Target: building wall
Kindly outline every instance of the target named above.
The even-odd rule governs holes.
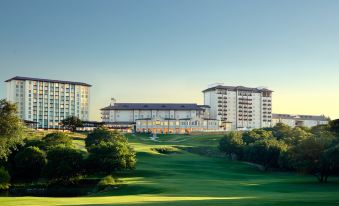
[[[328,124],[328,121],[326,120],[308,120],[293,118],[273,118],[272,120],[273,126],[279,123],[282,123],[287,125],[291,127],[300,126],[311,127],[319,125],[323,125]]]
[[[102,113],[102,121],[107,122],[134,122],[138,119],[151,118],[173,118],[177,119],[190,118],[194,118],[200,115],[198,113],[196,110],[103,110]]]
[[[136,131],[142,133],[147,133],[168,134],[188,134],[195,131],[215,131],[219,130],[219,121],[215,120],[206,120],[198,118],[193,118],[195,119],[187,120],[166,120],[162,119],[142,120],[137,120],[136,123]]]
[[[7,87],[7,100],[16,103],[18,107],[18,112],[21,119],[35,121],[39,122],[38,125],[39,128],[59,128],[60,121],[69,116],[76,116],[83,120],[89,120],[89,114],[90,92],[90,87],[81,85],[38,81],[24,80],[12,80],[6,83]]]
[[[211,118],[215,118],[219,120],[225,124],[230,124],[230,129],[234,130],[242,128],[246,128],[248,129],[255,128],[270,127],[272,124],[272,99],[271,92],[259,92],[240,90],[231,90],[216,88],[217,89],[206,91],[204,93],[204,104],[211,106],[210,112]]]

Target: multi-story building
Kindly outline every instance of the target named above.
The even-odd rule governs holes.
[[[166,133],[177,133],[175,134],[189,133],[193,131],[219,130],[219,121],[209,118],[209,106],[193,104],[185,104],[179,103],[175,104],[153,103],[115,103],[114,99],[109,106],[101,109],[102,113],[102,121],[107,125],[113,124],[130,125],[134,125],[134,129],[138,132]]]
[[[283,114],[273,114],[272,117],[272,122],[273,126],[277,124],[278,123],[282,123],[288,125],[292,127],[299,126],[311,127],[320,125],[324,125],[329,123],[329,118],[327,118],[323,115],[301,115]]]
[[[90,89],[91,85],[84,83],[78,82],[44,79],[25,77],[19,77],[17,76],[5,81],[7,85],[7,100],[17,104],[19,116],[24,120],[37,122],[37,128],[49,129],[50,128],[56,129],[60,128],[60,122],[69,116],[76,116],[83,120],[89,120]]]
[[[226,130],[239,130],[256,128],[269,127],[272,125],[272,91],[265,88],[252,88],[240,86],[224,86],[221,84],[210,86],[210,87],[203,91],[204,97],[204,104],[210,106],[210,116],[221,121],[221,126]]]

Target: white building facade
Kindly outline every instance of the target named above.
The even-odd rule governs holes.
[[[91,85],[80,82],[76,82],[56,80],[45,79],[25,77],[19,77],[17,76],[5,81],[7,88],[7,100],[17,104],[19,115],[21,119],[31,121],[37,122],[37,128],[46,129],[60,129],[60,122],[64,119],[70,116],[76,116],[83,120],[87,121],[89,118],[90,94],[90,89]]]
[[[271,127],[272,125],[272,91],[265,88],[252,88],[240,86],[225,86],[218,84],[220,85],[215,85],[203,91],[204,97],[204,104],[210,106],[210,116],[221,121],[221,124],[224,130],[243,130],[256,128]]]
[[[329,123],[329,119],[327,118],[323,115],[302,115],[282,114],[273,114],[272,117],[272,122],[273,126],[279,123],[282,123],[287,125],[291,127],[299,126],[310,127],[321,125],[325,125]]]
[[[120,123],[125,124],[135,125],[135,132],[151,133],[178,134],[190,133],[196,131],[219,130],[219,121],[215,119],[211,119],[209,116],[209,106],[200,106],[196,104],[174,104],[152,103],[118,103],[112,102],[109,106],[101,109],[102,113],[102,121],[107,125]]]

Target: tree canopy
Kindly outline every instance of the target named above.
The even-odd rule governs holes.
[[[17,148],[17,146],[23,143],[23,136],[24,126],[22,122],[17,115],[17,110],[16,105],[8,102],[9,101],[4,100],[0,100],[0,159],[7,159],[12,150]]]
[[[74,116],[70,116],[66,118],[61,121],[61,125],[66,128],[72,131],[73,132],[75,132],[77,127],[82,127],[83,125],[83,123],[78,117]]]

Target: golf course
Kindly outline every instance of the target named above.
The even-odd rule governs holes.
[[[174,135],[160,136],[155,140],[151,140],[147,135],[128,135],[128,140],[137,152],[137,164],[136,169],[119,178],[122,182],[121,186],[80,197],[0,197],[0,206],[35,205],[62,205],[66,206],[77,205],[99,206],[110,205],[148,205],[153,206],[200,205],[204,206],[213,205],[282,205],[290,206],[295,205],[301,206],[306,205],[339,205],[339,177],[330,177],[329,182],[325,184],[321,184],[312,176],[273,171],[262,171],[257,165],[235,161],[229,161],[218,152],[217,145],[222,135]],[[171,153],[160,153],[155,149],[169,147],[173,149]],[[75,143],[79,147],[84,146],[84,141],[77,139]]]

